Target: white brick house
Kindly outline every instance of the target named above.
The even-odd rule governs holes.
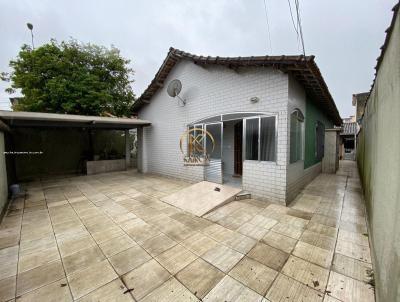
[[[171,48],[163,64],[149,86],[132,108],[140,118],[152,121],[152,126],[139,131],[139,169],[145,173],[155,173],[193,181],[210,180],[240,186],[245,190],[250,192],[252,196],[286,204],[296,196],[298,191],[320,172],[321,146],[315,145],[314,151],[307,150],[307,128],[315,128],[318,122],[326,128],[330,128],[341,123],[341,119],[313,57],[295,56],[231,58],[209,57],[196,56]],[[218,146],[211,157],[212,166],[185,166],[179,144],[180,136],[191,127],[200,127],[212,133]],[[167,93],[167,86],[173,79],[178,79],[183,84],[179,96],[186,101],[185,105],[177,98],[172,98]],[[315,143],[321,145],[321,138],[315,133]],[[318,160],[306,157],[308,153],[318,156]],[[310,106],[310,119],[306,114]],[[307,127],[307,121],[311,126]]]

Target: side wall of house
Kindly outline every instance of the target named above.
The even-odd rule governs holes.
[[[282,72],[268,68],[244,68],[237,71],[220,66],[200,67],[188,61],[180,61],[169,74],[164,86],[153,97],[150,104],[143,107],[139,113],[139,117],[152,121],[152,126],[143,129],[143,149],[142,153],[143,161],[143,171],[162,174],[194,181],[203,180],[204,176],[202,167],[184,167],[178,140],[189,123],[209,116],[240,111],[273,113],[278,115],[278,150],[276,163],[252,161],[245,161],[243,165],[243,188],[251,192],[254,196],[266,198],[276,202],[284,203],[286,192],[286,160],[288,76]],[[167,95],[166,88],[169,82],[175,78],[179,79],[184,87],[179,95],[187,101],[186,106],[179,106],[177,99],[173,99]],[[256,103],[249,102],[251,97],[257,97],[261,100]]]
[[[378,71],[374,86],[367,102],[361,126],[361,131],[358,136],[357,159],[364,190],[369,223],[372,256],[375,272],[376,296],[378,302],[389,301],[400,301],[400,211],[400,80],[400,15],[398,10],[395,24],[381,64]]]
[[[315,133],[315,125],[318,120],[325,125],[325,128],[329,128],[334,127],[332,123],[321,110],[320,110],[308,99],[304,89],[293,77],[289,77],[289,93],[288,112],[287,125],[289,134],[290,132],[290,114],[296,109],[300,109],[305,118],[303,125],[302,137],[303,141],[302,148],[302,159],[294,163],[290,163],[290,135],[288,135],[287,142],[288,145],[287,152],[288,163],[287,168],[287,203],[293,200],[304,187],[309,183],[321,172],[322,168],[321,161],[315,158],[315,142],[316,138]]]

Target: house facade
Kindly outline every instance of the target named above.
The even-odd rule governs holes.
[[[145,173],[155,173],[179,178],[195,182],[205,180],[239,186],[256,197],[284,204],[294,199],[300,190],[321,171],[321,162],[324,151],[324,131],[342,123],[339,114],[312,56],[226,58],[197,56],[171,48],[163,64],[160,68],[153,81],[134,105],[133,109],[141,119],[152,120],[152,125],[138,132],[139,152],[138,157],[139,169]],[[207,150],[210,154],[209,165],[185,165],[183,160],[181,136],[190,129],[202,129],[213,136],[213,150]],[[173,98],[167,94],[168,84],[177,78],[183,85],[178,97]],[[205,149],[210,145],[205,138]]]

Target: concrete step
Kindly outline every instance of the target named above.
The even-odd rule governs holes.
[[[182,189],[172,194],[160,199],[164,202],[200,217],[227,203],[235,200],[235,196],[241,192],[242,190],[238,188],[206,181],[202,181]]]

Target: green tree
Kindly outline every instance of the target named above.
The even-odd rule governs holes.
[[[19,111],[28,111],[93,115],[103,115],[108,113],[118,116],[129,115],[131,106],[136,98],[131,87],[133,71],[128,65],[130,61],[122,58],[118,49],[113,47],[109,49],[104,47],[91,44],[82,44],[74,40],[58,43],[53,39],[49,43],[33,50],[27,45],[23,45],[16,60],[10,60],[11,74],[2,74],[3,80],[11,81],[11,87],[5,90],[11,94],[17,89],[21,90],[23,96],[12,109]]]

